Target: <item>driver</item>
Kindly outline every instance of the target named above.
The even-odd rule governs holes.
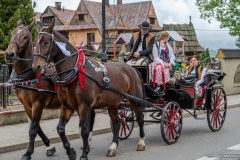
[[[149,29],[153,28],[150,26],[148,22],[145,21],[141,24],[137,26],[140,28],[140,31],[133,34],[133,35],[131,39],[126,48],[126,55],[128,56],[127,63],[127,64],[132,65],[143,65],[141,64],[143,60],[152,62],[152,48],[155,41],[154,35],[151,33],[149,33]],[[149,63],[145,63],[146,66]],[[140,58],[143,57],[144,57],[144,59]]]

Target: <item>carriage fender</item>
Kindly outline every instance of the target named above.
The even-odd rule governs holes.
[[[191,109],[193,106],[193,100],[189,94],[185,91],[180,89],[170,89],[166,91],[164,98],[164,100],[169,101],[174,101],[178,103],[182,109]]]

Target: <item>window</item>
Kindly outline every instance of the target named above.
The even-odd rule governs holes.
[[[95,42],[95,34],[93,33],[87,33],[87,42]]]
[[[84,21],[84,14],[80,14],[79,17],[79,21]]]
[[[150,18],[150,24],[155,25],[155,18]]]
[[[240,83],[240,65],[239,65],[236,70],[234,78],[234,83]]]
[[[43,24],[46,25],[50,25],[52,23],[53,17],[46,17],[44,18],[43,19]]]

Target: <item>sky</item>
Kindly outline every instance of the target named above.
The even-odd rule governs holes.
[[[189,16],[191,16],[191,20],[194,26],[197,37],[199,42],[202,47],[217,51],[220,48],[237,48],[235,45],[236,37],[233,37],[228,34],[229,33],[228,28],[220,29],[220,23],[214,19],[209,23],[205,20],[200,18],[200,12],[195,4],[195,0],[152,0],[153,5],[161,28],[163,24],[180,24],[189,23]],[[43,12],[47,6],[55,6],[55,2],[61,2],[65,9],[69,9],[76,10],[81,0],[31,0],[36,2],[37,5],[35,9],[36,12]],[[145,1],[147,0],[122,0],[123,3],[127,3]],[[109,0],[110,4],[116,4],[118,0]],[[101,2],[103,0],[90,0],[95,1]]]

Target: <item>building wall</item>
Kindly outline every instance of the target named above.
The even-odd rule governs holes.
[[[87,44],[87,33],[95,33],[95,42],[99,42],[99,44],[102,40],[102,37],[99,31],[95,29],[96,30],[89,30],[73,31],[69,31],[69,39],[70,43],[74,45],[74,46],[80,44],[82,41],[85,44]]]
[[[234,85],[234,80],[235,72],[237,68],[240,64],[240,59],[239,59],[235,58],[237,59],[219,59],[220,62],[221,60],[221,67],[223,72],[227,74],[226,75],[224,78],[222,84],[223,82],[224,89],[227,95],[238,94],[240,93],[240,83],[235,83]]]

